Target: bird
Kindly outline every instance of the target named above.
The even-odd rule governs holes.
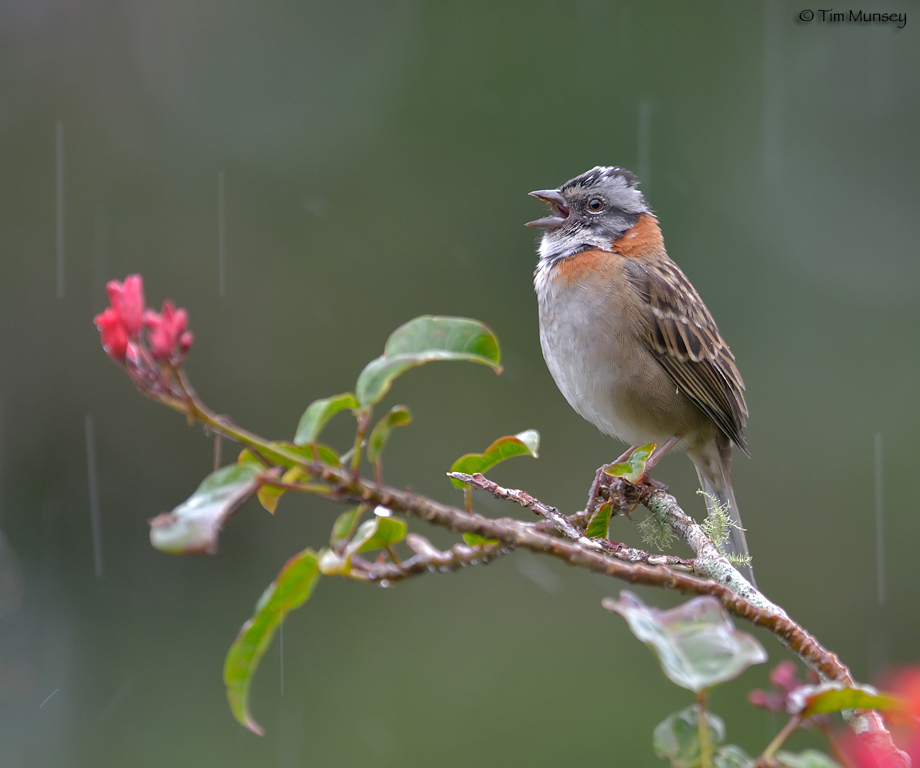
[[[672,447],[684,451],[693,463],[710,512],[716,504],[727,507],[734,522],[727,544],[732,553],[748,559],[748,548],[731,481],[730,464],[733,444],[749,457],[744,431],[748,414],[743,382],[733,355],[701,297],[666,251],[658,220],[639,189],[639,180],[631,171],[615,166],[597,166],[555,188],[528,193],[551,206],[550,214],[525,225],[542,230],[534,279],[538,308],[541,349],[548,368],[561,393],[576,412],[602,432],[633,446],[621,459],[638,446],[654,441],[658,446],[646,465],[649,471]],[[742,565],[748,580],[753,583],[753,571]],[[591,490],[595,494],[603,466]]]

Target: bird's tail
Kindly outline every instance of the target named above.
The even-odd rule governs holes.
[[[728,549],[731,554],[749,558],[749,552],[732,486],[730,470],[731,444],[727,439],[724,445],[718,446],[718,455],[699,457],[699,461],[694,461],[701,487],[705,495],[707,510],[711,516],[715,504],[727,509],[734,524],[729,532]],[[756,584],[751,565],[737,567],[756,589]]]

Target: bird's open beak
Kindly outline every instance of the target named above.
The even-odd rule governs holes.
[[[562,226],[569,214],[569,209],[565,199],[561,193],[557,190],[537,190],[528,194],[539,199],[551,206],[553,214],[527,223],[526,226],[543,229],[549,231],[557,229]]]

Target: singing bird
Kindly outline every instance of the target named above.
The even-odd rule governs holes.
[[[598,429],[635,447],[652,441],[658,444],[649,469],[674,446],[686,453],[694,464],[710,510],[713,504],[727,505],[737,526],[731,530],[729,545],[734,554],[749,555],[731,482],[730,465],[732,444],[749,456],[744,434],[747,412],[743,382],[733,356],[699,294],[665,250],[659,224],[640,190],[635,174],[618,167],[595,167],[555,189],[529,193],[551,206],[551,214],[526,225],[543,230],[534,281],[538,301],[541,348],[550,373],[569,404]]]

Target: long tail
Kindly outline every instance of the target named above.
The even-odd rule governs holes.
[[[701,487],[705,494],[707,510],[711,514],[714,502],[727,507],[735,525],[730,532],[728,546],[731,553],[745,557],[749,557],[749,552],[740,515],[733,491],[730,472],[731,444],[727,439],[706,455],[691,456],[696,468]],[[739,570],[756,589],[756,584],[751,566],[740,566]]]

